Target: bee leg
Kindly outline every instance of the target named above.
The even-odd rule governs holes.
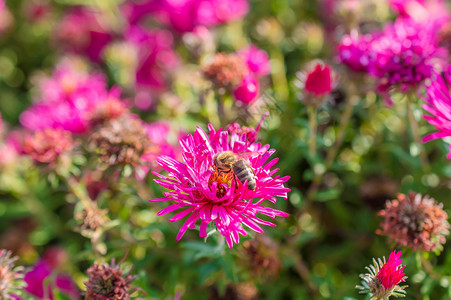
[[[232,171],[230,170],[228,171],[218,170],[218,176],[222,174],[222,173],[226,174]]]
[[[238,186],[238,183],[239,179],[237,177],[235,173],[233,173],[234,178],[235,180],[234,179],[235,183],[235,187],[237,190]]]

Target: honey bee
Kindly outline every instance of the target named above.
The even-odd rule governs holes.
[[[234,174],[243,185],[247,179],[247,187],[251,190],[256,190],[256,185],[255,174],[253,169],[245,159],[238,156],[240,154],[236,154],[231,151],[225,151],[216,154],[214,158],[214,163],[219,173],[226,173],[233,172]]]

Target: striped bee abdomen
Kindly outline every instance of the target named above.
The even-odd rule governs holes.
[[[256,186],[256,182],[254,172],[251,166],[243,159],[239,159],[233,164],[233,168],[232,169],[234,173],[240,182],[244,184],[244,183],[247,179],[247,187],[251,190],[255,190]]]

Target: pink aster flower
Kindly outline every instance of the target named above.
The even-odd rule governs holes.
[[[389,0],[390,7],[395,11],[401,15],[409,15],[409,14],[412,10],[416,10],[424,6],[424,0]]]
[[[247,142],[251,144],[255,143],[258,139],[258,132],[264,120],[269,116],[269,112],[265,112],[262,116],[256,128],[244,126],[240,126],[237,122],[234,122],[226,126],[226,131],[228,132],[229,136],[245,136],[244,138]]]
[[[248,235],[243,225],[259,233],[264,232],[260,225],[275,226],[275,224],[257,217],[258,213],[274,218],[279,215],[285,217],[289,215],[279,210],[263,206],[265,199],[275,204],[278,196],[287,199],[287,193],[291,190],[283,186],[289,177],[274,176],[278,169],[270,169],[277,163],[277,158],[267,162],[269,158],[275,151],[267,145],[263,146],[258,143],[249,143],[246,134],[239,135],[220,130],[216,131],[210,124],[208,134],[198,127],[195,132],[180,141],[182,149],[183,162],[162,155],[157,161],[160,166],[169,172],[168,176],[153,173],[160,178],[154,181],[170,190],[164,193],[164,198],[153,199],[149,201],[169,201],[174,203],[160,211],[157,215],[162,215],[180,210],[170,221],[174,222],[188,216],[176,238],[180,240],[188,228],[196,229],[196,221],[200,220],[199,237],[206,237],[208,224],[212,222],[221,235],[225,237],[227,244],[231,248],[234,243],[239,243],[239,235]],[[230,151],[239,157],[240,153],[251,152],[256,155],[245,159],[246,164],[252,169],[255,179],[255,185],[253,189],[248,188],[248,179],[243,183],[231,172],[219,171],[215,163],[215,156],[226,151]]]
[[[249,5],[248,0],[199,0],[197,6],[197,19],[200,25],[213,26],[233,21],[241,18],[245,16],[249,9]]]
[[[396,87],[404,91],[417,88],[425,79],[431,78],[433,71],[441,68],[448,56],[447,50],[439,45],[438,28],[434,22],[418,22],[410,18],[399,18],[393,23],[388,25],[381,31],[358,37],[355,33],[344,37],[338,48],[340,60],[353,70],[366,72],[378,79],[378,91],[383,94],[387,94],[392,87]]]
[[[101,59],[102,52],[105,47],[112,39],[112,30],[104,25],[107,24],[104,14],[102,15],[101,11],[95,10],[91,7],[81,6],[72,9],[65,15],[56,27],[55,37],[57,41],[63,48],[65,50],[73,53],[85,55],[94,62],[99,62]]]
[[[270,74],[270,68],[269,57],[267,53],[253,45],[250,45],[239,52],[231,53],[224,53],[220,52],[216,54],[208,65],[203,66],[202,71],[204,77],[213,83],[213,87],[221,93],[225,92],[233,96],[235,100],[247,105],[253,101],[258,97],[260,85],[259,82],[260,77]]]
[[[233,92],[233,95],[236,100],[241,102],[246,105],[250,103],[254,100],[256,99],[259,94],[259,84],[257,80],[253,75],[249,73],[249,74],[245,75],[242,80],[237,87],[236,86]]]
[[[135,24],[148,16],[157,16],[162,23],[170,25],[175,31],[183,33],[191,31],[197,26],[201,25],[210,26],[214,26],[242,18],[249,11],[249,4],[247,0],[183,0],[179,1],[169,0],[150,0],[138,3],[128,2],[123,6],[123,12],[131,24]]]
[[[401,252],[396,252],[396,250],[391,253],[387,262],[385,260],[384,256],[382,261],[379,257],[379,260],[373,259],[373,264],[365,268],[370,272],[365,274],[361,274],[362,281],[362,285],[357,285],[356,288],[360,290],[359,293],[371,294],[376,299],[387,299],[391,296],[400,297],[405,297],[406,293],[404,289],[408,286],[402,286],[398,285],[402,282],[405,282],[406,277],[403,271],[405,267],[401,265],[402,259],[400,258]]]
[[[297,73],[297,81],[295,81],[295,85],[300,89],[301,93],[300,97],[303,102],[308,105],[312,105],[317,106],[323,104],[327,97],[332,91],[336,83],[336,77],[332,70],[330,66],[322,62],[312,64],[303,71]]]
[[[19,156],[19,154],[16,150],[11,144],[7,143],[0,143],[0,169],[4,166],[10,165],[14,165],[14,164]]]
[[[38,299],[48,300],[47,299],[54,300],[53,292],[52,292],[54,288],[58,289],[64,294],[70,297],[70,299],[78,299],[80,295],[78,290],[75,284],[69,276],[62,274],[55,274],[52,268],[48,264],[43,261],[41,261],[34,266],[32,270],[31,270],[25,274],[24,280],[27,284],[25,291],[31,295],[35,296]]]
[[[141,181],[150,169],[154,170],[158,172],[161,171],[161,167],[156,163],[158,157],[163,155],[168,157],[175,158],[180,151],[175,147],[168,142],[170,133],[170,127],[168,123],[162,122],[154,122],[146,125],[147,133],[150,141],[150,145],[145,153],[141,156],[141,160],[147,163],[139,165],[137,172],[137,178]]]
[[[58,102],[62,100],[76,104],[78,106],[85,106],[88,104],[86,98],[94,98],[94,102],[98,97],[99,93],[104,93],[107,88],[107,80],[105,75],[99,72],[95,72],[91,73],[86,71],[85,66],[79,63],[79,61],[67,59],[60,62],[53,71],[50,77],[43,78],[39,81],[38,86],[40,90],[40,94],[37,98],[37,102]],[[76,103],[77,99],[83,98],[84,102]]]
[[[14,165],[21,154],[23,154],[22,148],[23,140],[23,134],[18,132],[17,130],[13,130],[6,135],[4,141],[0,141],[0,169],[5,166]]]
[[[450,21],[451,16],[447,4],[442,0],[390,0],[389,2],[392,9],[399,13],[401,17],[411,18],[418,22],[434,22],[436,26],[442,26],[446,23]]]
[[[87,131],[89,127],[88,123],[79,110],[67,103],[62,102],[58,102],[53,104],[47,103],[38,103],[33,105],[21,114],[20,121],[23,126],[31,130],[42,130],[46,128],[60,128],[75,133],[82,133]]]
[[[10,11],[6,5],[5,0],[0,0],[0,34],[7,30],[14,22],[14,18]]]
[[[49,19],[52,18],[53,13],[53,9],[52,5],[49,0],[30,0],[32,1],[27,1],[24,5],[24,14],[28,21],[32,22],[33,23],[38,23]]]
[[[371,43],[374,37],[370,34],[359,36],[356,31],[352,31],[350,35],[345,35],[337,47],[338,57],[339,61],[346,65],[350,69],[355,72],[369,72],[370,64],[373,58],[372,57],[373,53],[370,51]]]
[[[313,70],[308,72],[305,83],[305,91],[314,95],[318,97],[328,94],[332,91],[332,83],[331,68],[326,64],[322,65],[318,63]]]
[[[158,29],[149,30],[139,26],[131,26],[125,34],[125,39],[133,44],[137,48],[138,56],[138,65],[136,69],[136,86],[139,88],[149,88],[162,90],[166,85],[166,78],[169,70],[173,69],[177,66],[179,59],[173,48],[173,36],[168,30],[156,30]]]
[[[401,254],[401,251],[393,251],[390,255],[388,260],[377,273],[376,277],[381,280],[382,285],[384,286],[386,290],[390,290],[400,282],[405,282],[404,274],[403,269],[404,271],[405,266],[401,266],[402,259],[400,258]]]
[[[77,69],[75,62],[69,61],[65,61],[56,67],[51,77],[42,79],[39,83],[40,94],[37,96],[36,103],[21,114],[20,121],[24,127],[34,131],[49,128],[60,128],[75,133],[84,133],[92,126],[91,121],[98,122],[96,114],[95,114],[104,103],[114,99],[119,99],[121,90],[117,88],[107,89],[106,78],[103,74],[97,73],[90,73]]]
[[[418,23],[411,19],[399,19],[394,23],[386,27],[382,35],[372,42],[371,48],[375,55],[375,61],[371,73],[380,79],[379,90],[386,90],[395,85],[400,87],[404,91],[410,88],[415,88],[426,79],[431,77],[433,70],[443,64],[443,60],[447,57],[447,53],[446,49],[439,47],[437,33],[433,27],[423,23]]]
[[[242,57],[242,58],[246,63],[250,71],[257,76],[267,76],[270,72],[270,67],[269,56],[267,52],[258,48],[254,45],[250,45],[238,52],[238,55]]]
[[[424,115],[424,118],[437,129],[437,132],[429,134],[422,139],[424,143],[434,139],[445,138],[451,136],[451,96],[449,88],[449,84],[451,83],[451,67],[448,67],[448,71],[441,75],[435,72],[433,80],[426,86],[426,92],[425,103],[422,107],[431,115]],[[451,159],[451,144],[450,146],[450,152],[447,157]]]

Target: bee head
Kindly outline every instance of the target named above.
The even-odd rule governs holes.
[[[226,152],[224,152],[216,154],[214,158],[214,162],[217,169],[222,170],[230,170],[236,160],[235,156],[232,152],[228,151]]]

